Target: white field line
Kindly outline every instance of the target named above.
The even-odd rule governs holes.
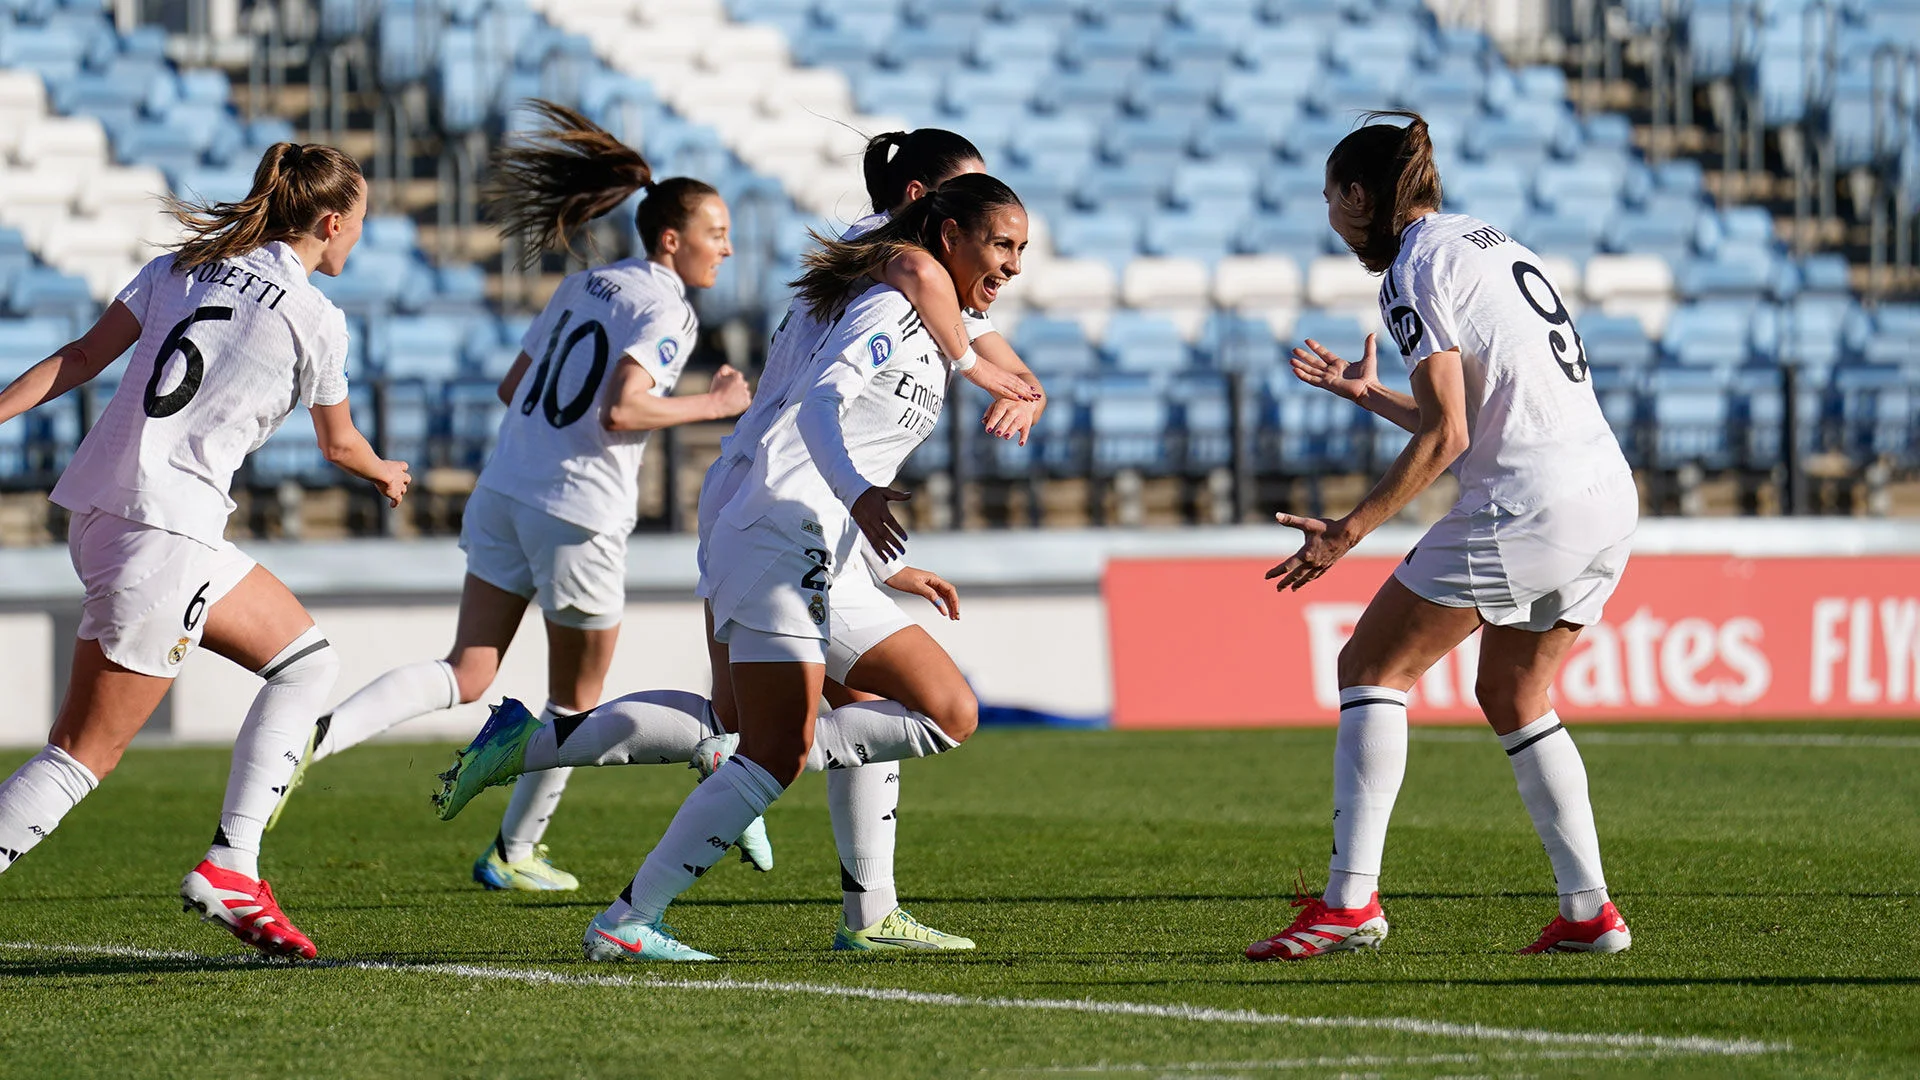
[[[1571,729],[1580,744],[1691,746],[1795,747],[1849,749],[1920,749],[1920,737],[1899,736],[1720,734],[1705,733],[1695,734],[1605,731],[1583,731],[1576,727]],[[1415,727],[1409,733],[1414,740],[1436,742],[1483,742],[1493,745],[1497,741],[1491,732],[1483,729],[1462,730]]]
[[[1648,1060],[1675,1057],[1671,1051],[1607,1049],[1581,1050],[1540,1050],[1394,1056],[1382,1055],[1333,1055],[1253,1061],[1219,1061],[1160,1063],[1103,1061],[1082,1065],[1060,1065],[981,1069],[982,1073],[1026,1075],[1079,1074],[1136,1074],[1221,1073],[1453,1065],[1479,1065],[1517,1062],[1611,1060]]]
[[[292,968],[326,968],[439,975],[549,985],[627,987],[644,990],[768,993],[864,1000],[902,1004],[1076,1013],[1106,1016],[1135,1016],[1197,1023],[1381,1031],[1420,1036],[1485,1040],[1554,1048],[1590,1047],[1725,1056],[1737,1056],[1789,1052],[1794,1046],[1787,1042],[1628,1033],[1563,1032],[1544,1029],[1499,1027],[1402,1017],[1301,1016],[1189,1005],[1072,999],[981,997],[900,989],[720,977],[696,980],[624,975],[580,975],[537,969],[449,963],[408,964],[379,961],[321,961],[298,964]],[[211,957],[191,952],[150,950],[124,946],[0,942],[0,949],[82,956],[114,956],[242,964],[265,963],[251,957]]]

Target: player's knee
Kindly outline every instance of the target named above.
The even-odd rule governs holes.
[[[978,728],[978,699],[964,683],[939,695],[929,703],[928,715],[945,735],[957,742],[965,742]]]
[[[472,652],[462,652],[452,657],[446,662],[452,667],[461,705],[480,700],[497,675],[497,663],[474,656]]]
[[[1532,695],[1525,694],[1509,680],[1489,678],[1483,675],[1475,680],[1475,696],[1483,714],[1495,731],[1502,733],[1515,730],[1545,711],[1544,703],[1536,711],[1529,699]],[[1531,711],[1535,712],[1536,716],[1525,715]]]
[[[266,666],[257,673],[270,685],[307,687],[321,692],[331,689],[339,674],[340,665],[337,653],[319,627],[313,625],[300,635]]]
[[[1336,671],[1339,686],[1344,687],[1381,685],[1386,673],[1378,658],[1368,654],[1367,650],[1360,648],[1353,640],[1349,640],[1340,650],[1336,663]]]

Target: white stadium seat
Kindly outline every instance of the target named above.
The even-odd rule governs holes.
[[[1112,307],[1117,293],[1117,280],[1113,268],[1101,259],[1053,259],[1023,283],[1029,305],[1036,308],[1071,313],[1106,310]]]
[[[1310,304],[1323,308],[1354,310],[1377,309],[1381,278],[1370,273],[1351,255],[1316,257],[1308,267],[1306,282],[1306,297]]]
[[[1269,310],[1276,308],[1297,309],[1301,302],[1302,280],[1299,265],[1292,259],[1284,256],[1251,255],[1225,257],[1215,267],[1213,283],[1213,299],[1222,308],[1247,312]]]

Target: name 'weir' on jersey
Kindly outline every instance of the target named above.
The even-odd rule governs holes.
[[[698,320],[682,281],[671,269],[643,258],[631,258],[568,276],[522,338],[521,349],[533,362],[516,387],[493,451],[478,480],[478,485],[595,532],[627,534],[637,521],[640,467],[650,432],[609,431],[602,422],[610,373],[626,357],[637,363],[654,379],[653,396],[670,396],[697,340]]]
[[[347,400],[345,315],[311,284],[306,267],[290,246],[276,241],[239,257],[176,273],[172,253],[151,260],[116,298],[138,319],[142,330],[117,391],[81,444],[52,493],[52,501],[76,514],[93,509],[212,544],[219,544],[235,504],[230,494],[233,475],[247,455],[265,443],[297,405],[328,406]]]
[[[759,442],[752,472],[721,513],[724,521],[739,529],[764,519],[794,535],[822,540],[834,551],[836,566],[850,556],[860,534],[852,527],[848,508],[869,487],[890,485],[907,457],[933,432],[944,404],[950,368],[906,297],[890,286],[876,284],[855,299],[831,326],[813,367],[796,381],[807,389],[783,410]]]
[[[1584,348],[1569,311],[1535,253],[1487,223],[1465,215],[1433,213],[1414,222],[1404,231],[1400,253],[1384,278],[1379,295],[1381,314],[1410,370],[1436,352],[1460,350],[1470,437],[1469,447],[1451,467],[1461,485],[1460,504],[1478,507],[1490,502],[1519,511],[1631,471],[1593,392]]]

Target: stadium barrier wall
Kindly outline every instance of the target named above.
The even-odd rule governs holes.
[[[927,534],[912,540],[912,562],[947,576],[962,590],[962,620],[948,623],[921,600],[903,597],[903,606],[948,648],[993,714],[1125,726],[1332,723],[1332,661],[1360,607],[1422,531],[1392,526],[1368,538],[1341,566],[1301,593],[1277,597],[1261,576],[1298,544],[1292,530],[1251,526],[1196,529],[1115,529]],[[1600,630],[1587,634],[1559,690],[1570,714],[1600,718],[1920,715],[1920,522],[1855,519],[1651,519],[1642,524],[1633,562]],[[342,657],[336,702],[395,664],[443,655],[452,637],[465,561],[452,541],[357,540],[340,542],[248,544],[247,549],[306,602]],[[0,745],[33,746],[44,739],[64,684],[81,592],[62,547],[0,550],[0,665],[10,708],[0,712]],[[688,537],[635,536],[629,548],[628,610],[608,686],[609,696],[642,688],[709,689],[701,612],[694,598],[693,542]],[[254,676],[196,649],[145,738],[217,744],[231,740],[259,683]],[[530,614],[486,701],[508,693],[538,706],[544,690],[544,649],[536,614]],[[1448,722],[1471,717],[1471,643],[1423,684],[1416,718]],[[468,737],[485,715],[481,704],[426,716],[393,731],[393,739],[446,740]]]

